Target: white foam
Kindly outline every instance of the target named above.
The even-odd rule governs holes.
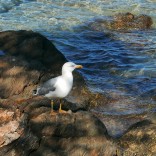
[[[146,6],[143,4],[138,4],[137,0],[132,3],[132,1],[126,1],[122,0],[117,2],[104,0],[91,0],[83,1],[69,0],[71,1],[63,0],[39,0],[35,1],[21,0],[0,0],[0,12],[7,12],[9,9],[9,12],[5,14],[0,14],[0,18],[1,22],[0,25],[0,29],[3,30],[14,29],[12,30],[22,29],[38,31],[42,31],[71,30],[73,29],[73,27],[83,23],[94,17],[99,16],[108,16],[119,12],[123,12],[132,11],[136,10],[136,6],[140,6],[136,13],[143,13],[145,10],[147,14],[152,15],[156,19],[155,13],[150,11],[149,5],[144,8]]]

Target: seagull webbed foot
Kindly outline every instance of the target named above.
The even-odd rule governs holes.
[[[65,113],[63,114],[68,113],[67,111],[63,110],[62,109],[62,104],[60,102],[59,113]]]

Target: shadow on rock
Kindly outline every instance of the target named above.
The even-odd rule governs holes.
[[[131,153],[139,155],[139,156],[146,155],[152,156],[156,154],[156,143],[155,145],[156,139],[156,124],[155,126],[156,120],[156,114],[154,113],[153,115],[149,115],[146,119],[135,124],[131,126],[125,134],[119,139],[121,147],[125,149],[125,153]]]

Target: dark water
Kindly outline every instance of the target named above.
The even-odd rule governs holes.
[[[75,60],[76,63],[80,63],[85,67],[81,72],[85,78],[90,89],[94,92],[99,92],[103,94],[106,94],[113,98],[117,99],[116,102],[110,103],[106,105],[98,107],[93,110],[92,111],[98,115],[105,124],[107,128],[110,135],[118,137],[132,124],[143,119],[142,116],[149,114],[156,111],[156,102],[154,99],[156,91],[156,46],[153,41],[154,40],[149,41],[148,36],[155,38],[155,30],[137,31],[124,33],[118,32],[109,32],[108,30],[105,32],[97,32],[89,30],[84,27],[77,27],[76,31],[70,32],[62,32],[60,37],[58,34],[49,38],[56,44],[56,45],[59,50],[62,51],[69,60]]]
[[[63,37],[54,36],[52,39],[60,50],[60,51],[64,51],[65,56],[70,60],[75,60],[75,62],[80,63],[85,67],[82,72],[83,75],[86,79],[91,90],[95,92],[100,92],[104,94],[106,93],[113,96],[118,97],[119,95],[120,106],[116,103],[115,108],[111,106],[112,112],[108,108],[101,110],[107,113],[111,114],[118,113],[123,114],[136,113],[140,113],[146,110],[146,105],[149,109],[149,104],[152,112],[155,103],[152,99],[153,95],[149,94],[155,89],[156,85],[156,73],[155,69],[156,65],[155,61],[156,57],[155,52],[156,52],[155,47],[156,45],[152,45],[152,41],[150,42],[144,39],[147,35],[151,35],[156,30],[138,31],[125,33],[113,32],[106,31],[108,33],[91,31],[85,29],[81,30],[77,32],[62,32]],[[127,42],[120,40],[117,36],[122,37],[131,38],[133,39]],[[124,96],[126,100],[122,100]],[[132,103],[129,107],[128,103]],[[119,108],[123,110],[120,112]]]
[[[23,29],[36,31],[41,33],[51,40],[61,52],[65,55],[67,59],[76,63],[82,64],[84,68],[81,72],[84,77],[85,78],[89,88],[94,92],[99,92],[103,94],[108,94],[112,97],[117,99],[116,102],[103,106],[94,109],[94,111],[105,115],[123,117],[127,115],[138,115],[147,114],[152,112],[156,112],[156,103],[155,99],[156,89],[156,32],[155,28],[156,14],[156,2],[151,0],[144,0],[140,2],[139,0],[127,1],[122,0],[120,1],[110,0],[112,1],[94,0],[81,1],[71,0],[68,1],[64,0],[2,0],[0,3],[0,31],[9,30],[18,30]],[[102,31],[96,31],[92,30],[88,27],[88,23],[95,20],[97,18],[101,18],[105,19],[108,17],[120,12],[126,12],[128,11],[137,15],[140,14],[147,14],[153,18],[153,26],[151,30],[138,30],[126,32],[112,31],[105,29]]]

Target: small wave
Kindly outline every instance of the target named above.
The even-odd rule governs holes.
[[[23,0],[1,0],[0,3],[0,13],[8,12],[10,10],[15,6],[19,5],[22,1]]]

